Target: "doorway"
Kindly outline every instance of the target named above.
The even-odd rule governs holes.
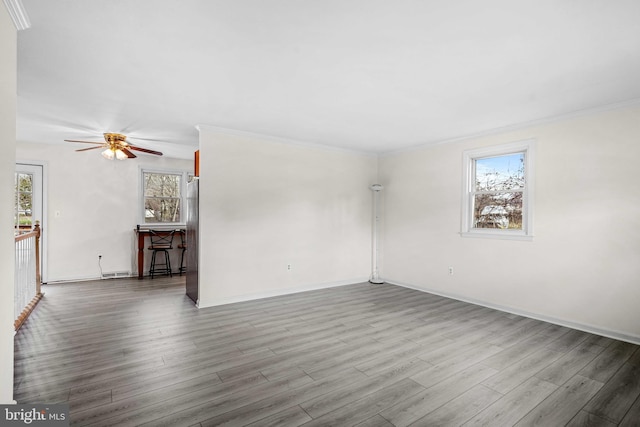
[[[40,222],[42,232],[40,240],[41,277],[43,283],[47,283],[47,241],[46,236],[48,231],[46,222],[45,207],[46,203],[44,187],[45,182],[44,180],[45,166],[42,164],[28,163],[16,163],[15,176],[14,182],[15,186],[14,219],[14,225],[16,232],[28,230],[32,229],[36,221]]]

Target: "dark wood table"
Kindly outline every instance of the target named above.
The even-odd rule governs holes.
[[[141,229],[134,229],[135,234],[136,232],[138,242],[137,246],[138,246],[137,262],[138,266],[138,280],[143,279],[144,275],[144,265],[145,243],[145,237],[150,236],[150,229],[139,228]],[[160,229],[154,228],[153,230],[160,235],[167,234],[172,231],[179,232],[186,229],[183,227],[178,227],[176,228],[164,229]]]

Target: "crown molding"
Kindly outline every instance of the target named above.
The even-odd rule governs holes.
[[[377,152],[351,149],[332,146],[319,143],[314,143],[278,137],[270,135],[204,124],[195,125],[198,132],[207,131],[234,136],[261,139],[284,144],[303,146],[328,150],[347,152],[378,157],[385,157],[407,152],[411,152],[444,144],[456,143],[478,138],[520,130],[540,125],[544,125],[605,112],[640,106],[640,98],[635,98],[625,101],[607,104],[589,108],[529,121],[517,123],[510,125],[448,139],[432,141],[410,146],[395,150],[381,151]]]
[[[196,129],[200,132],[207,131],[220,134],[244,138],[259,139],[275,143],[319,149],[327,151],[334,151],[346,153],[376,157],[379,155],[375,152],[360,150],[338,147],[325,144],[309,142],[308,141],[296,140],[260,133],[252,132],[236,129],[204,124],[197,124]]]
[[[25,9],[22,3],[22,0],[4,0],[5,5],[8,12],[15,26],[18,31],[23,30],[30,28],[31,24]]]
[[[601,105],[596,107],[579,110],[538,119],[486,130],[453,138],[422,143],[395,150],[380,152],[379,156],[384,157],[423,149],[445,144],[462,142],[467,140],[480,138],[529,128],[541,125],[551,124],[556,122],[578,118],[601,113],[640,106],[640,98],[634,98],[625,101]]]

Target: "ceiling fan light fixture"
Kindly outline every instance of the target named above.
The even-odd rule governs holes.
[[[112,161],[115,155],[114,151],[109,148],[108,148],[102,152],[101,151],[101,155],[105,158]]]
[[[115,152],[115,157],[119,160],[124,160],[128,158],[127,154],[126,154],[120,149],[116,149]]]

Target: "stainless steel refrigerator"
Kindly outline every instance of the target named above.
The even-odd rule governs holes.
[[[199,284],[198,265],[199,251],[198,246],[199,224],[199,180],[196,176],[192,181],[187,184],[187,202],[186,241],[187,245],[186,256],[186,294],[198,305]]]

